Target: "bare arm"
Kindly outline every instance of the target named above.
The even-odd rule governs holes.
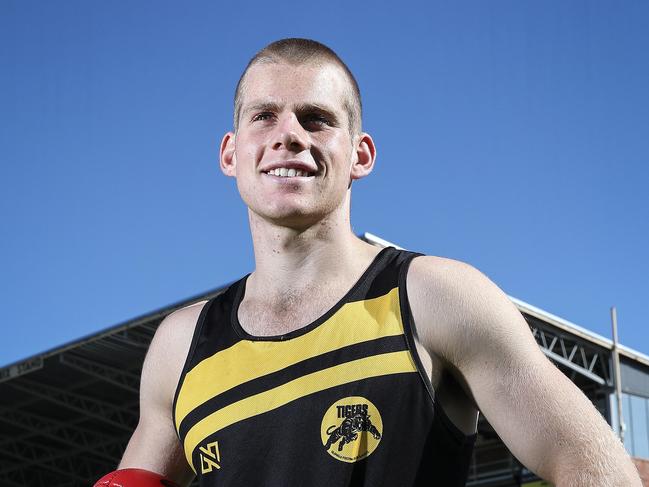
[[[204,302],[202,302],[177,311],[166,317],[160,325],[151,343],[144,362],[140,387],[140,418],[118,468],[140,468],[161,474],[183,486],[189,485],[194,475],[186,460],[172,421],[172,407],[175,390],[190,344],[194,328]]]
[[[559,487],[642,487],[637,472],[625,450],[606,422],[580,390],[542,354],[523,317],[502,291],[477,270],[460,262],[432,257],[422,257],[414,260],[408,278],[408,288],[414,317],[423,345],[451,364],[461,383],[466,384],[466,393],[476,404],[514,455],[529,469]]]

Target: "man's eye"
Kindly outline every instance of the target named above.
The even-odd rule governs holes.
[[[268,112],[263,112],[256,115],[252,118],[252,121],[261,121],[270,119],[273,115],[272,113]]]
[[[304,118],[303,123],[318,126],[330,126],[331,122],[325,117],[321,115],[313,114],[315,115],[310,115]]]

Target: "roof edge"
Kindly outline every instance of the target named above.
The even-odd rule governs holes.
[[[35,360],[48,358],[54,355],[102,338],[111,335],[120,331],[135,327],[143,323],[163,317],[177,310],[199,301],[212,297],[231,284],[231,283],[193,296],[140,315],[136,317],[82,336],[41,352],[36,353],[27,357],[4,365],[0,365],[0,371],[26,363]]]
[[[508,295],[509,299],[523,312],[536,317],[570,333],[571,333],[609,350],[613,350],[613,341],[605,337],[576,324],[528,303],[512,296]],[[649,367],[649,357],[643,353],[621,344],[617,344],[620,354],[637,361]]]

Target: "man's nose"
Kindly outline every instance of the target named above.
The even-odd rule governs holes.
[[[309,144],[308,139],[308,134],[300,123],[295,114],[291,113],[281,117],[280,121],[276,128],[276,131],[274,135],[275,139],[273,142],[273,149],[278,150],[283,148],[286,150],[297,153],[307,149]]]

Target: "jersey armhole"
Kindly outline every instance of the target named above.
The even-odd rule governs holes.
[[[412,357],[415,362],[417,370],[430,396],[434,416],[439,417],[440,422],[445,426],[459,445],[472,445],[476,440],[478,432],[468,435],[462,431],[455,425],[442,408],[435,400],[435,393],[434,388],[424,368],[414,342],[418,338],[408,298],[406,285],[407,277],[407,272],[412,261],[416,257],[424,255],[419,253],[410,253],[402,264],[399,273],[399,296],[402,321],[407,343]]]
[[[417,257],[423,255],[419,253],[410,253],[405,258],[400,267],[398,278],[400,309],[402,322],[407,343],[411,356],[415,363],[418,372],[425,386],[431,400],[431,404],[435,414],[435,392],[432,384],[425,371],[415,344],[417,338],[417,334],[409,302],[406,285],[408,270],[412,261]]]
[[[206,302],[203,306],[195,326],[191,342],[180,376],[175,392],[172,407],[172,423],[177,436],[180,439],[178,426],[176,422],[176,406],[180,391],[184,382],[185,377],[193,358],[198,341],[202,331],[206,316],[210,308],[216,297],[214,297]]]

